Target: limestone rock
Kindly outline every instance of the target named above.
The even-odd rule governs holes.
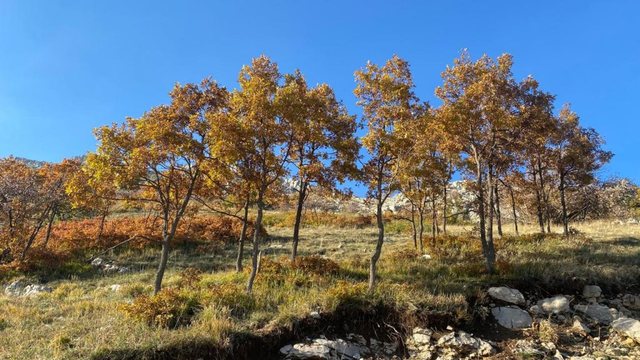
[[[586,285],[583,289],[583,297],[587,299],[597,298],[601,296],[602,292],[601,288],[599,286],[595,285]]]
[[[457,353],[461,355],[476,354],[482,356],[488,356],[493,354],[495,350],[491,344],[481,339],[474,337],[463,331],[458,331],[458,334],[452,332],[440,338],[437,343],[439,347],[450,348],[454,349]]]
[[[568,298],[562,295],[558,295],[550,298],[543,299],[538,302],[538,305],[544,312],[549,313],[558,314],[566,312],[570,310],[569,304],[570,302]]]
[[[530,315],[525,311],[517,307],[513,306],[509,306],[505,307],[497,307],[492,309],[492,314],[501,326],[511,329],[521,329],[530,327],[532,323],[532,319]]]
[[[24,296],[29,297],[33,296],[38,295],[45,292],[51,292],[52,288],[45,285],[35,284],[29,284],[25,279],[19,279],[7,286],[4,290],[5,295],[10,296]]]
[[[618,318],[611,323],[611,328],[615,331],[620,333],[632,339],[638,343],[640,343],[640,321],[630,318]]]
[[[576,333],[584,335],[589,334],[591,330],[582,322],[579,318],[575,317],[572,325],[571,330]]]
[[[581,312],[600,323],[605,324],[610,324],[614,320],[619,317],[618,311],[603,305],[597,304],[591,304],[587,305],[576,305],[574,310]]]
[[[495,299],[503,301],[509,303],[519,305],[524,305],[526,301],[522,293],[516,289],[505,287],[492,287],[488,289],[488,295]]]

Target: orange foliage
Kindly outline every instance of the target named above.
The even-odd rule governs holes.
[[[160,243],[162,234],[162,221],[143,217],[120,217],[107,220],[105,224],[102,236],[98,237],[100,219],[73,220],[60,222],[54,225],[49,245],[53,249],[64,252],[72,252],[90,249],[104,249],[119,244],[135,235],[139,237],[131,241],[129,246],[140,248],[153,243]],[[177,243],[198,242],[222,244],[237,241],[241,230],[242,224],[240,220],[234,218],[202,215],[184,219],[179,225],[176,235],[173,241]],[[250,226],[248,230],[248,237],[252,236],[254,226]]]

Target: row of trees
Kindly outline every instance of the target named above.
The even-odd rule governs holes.
[[[148,110],[143,116],[96,129],[98,148],[81,162],[66,161],[58,165],[62,170],[31,167],[9,159],[0,164],[0,203],[2,211],[2,231],[11,239],[26,239],[22,258],[45,223],[50,227],[62,202],[54,199],[67,196],[71,205],[90,209],[104,218],[114,203],[124,200],[154,209],[162,220],[162,249],[155,280],[155,292],[160,291],[172,240],[179,224],[189,209],[197,205],[244,221],[238,244],[237,268],[240,272],[251,208],[256,210],[251,253],[251,271],[246,290],[251,293],[259,265],[262,221],[267,205],[282,195],[281,184],[285,177],[292,176],[297,184],[291,258],[296,259],[304,205],[311,189],[322,188],[335,192],[346,179],[358,180],[368,187],[368,197],[375,203],[378,237],[370,263],[369,288],[375,287],[376,267],[384,242],[384,204],[391,195],[400,192],[410,201],[415,245],[422,253],[425,218],[430,210],[433,237],[438,230],[438,212],[445,232],[448,216],[447,186],[455,172],[473,180],[480,237],[489,273],[495,267],[494,222],[501,236],[500,191],[504,189],[511,195],[513,215],[517,226],[514,192],[533,192],[541,232],[550,231],[550,202],[556,188],[560,198],[565,236],[569,234],[568,192],[592,183],[596,172],[612,155],[602,149],[603,141],[594,130],[582,127],[576,114],[566,105],[555,115],[552,95],[541,90],[532,76],[516,82],[511,71],[512,57],[506,54],[495,59],[485,56],[473,62],[466,52],[442,73],[443,84],[435,90],[443,104],[436,108],[416,97],[409,64],[395,55],[382,66],[370,63],[355,73],[358,105],[362,107],[361,121],[349,113],[327,84],[310,87],[300,72],[281,74],[276,64],[262,55],[240,70],[237,90],[230,91],[208,78],[197,84],[176,85],[170,93],[171,102]],[[47,186],[36,187],[48,195],[37,197],[48,203],[32,216],[29,229],[16,236],[20,205],[36,195],[27,193],[32,187],[11,190],[11,177],[19,173],[16,167]],[[355,135],[362,123],[368,132],[360,139]],[[367,151],[360,157],[361,146]]]

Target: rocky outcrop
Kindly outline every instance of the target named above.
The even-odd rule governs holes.
[[[44,293],[52,292],[52,288],[48,286],[39,284],[29,284],[25,279],[20,279],[13,282],[4,289],[5,295],[10,296],[18,297],[19,296],[29,297],[38,295]]]

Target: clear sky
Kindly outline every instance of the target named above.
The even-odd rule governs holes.
[[[262,53],[278,62],[283,73],[300,68],[310,83],[328,82],[352,112],[359,114],[352,91],[354,87],[353,72],[370,60],[381,63],[396,53],[410,62],[419,97],[437,104],[433,91],[440,83],[440,72],[466,47],[475,59],[485,53],[494,56],[507,52],[514,54],[516,78],[531,74],[539,80],[543,88],[557,95],[557,106],[570,101],[585,125],[598,129],[616,156],[601,175],[627,177],[640,182],[639,150],[640,60],[640,1],[354,1],[95,1],[56,1],[0,0],[0,156],[14,155],[39,160],[58,161],[96,148],[92,128],[141,114],[148,108],[168,101],[168,92],[175,82],[195,82],[208,75],[230,88],[234,88],[240,67]]]

